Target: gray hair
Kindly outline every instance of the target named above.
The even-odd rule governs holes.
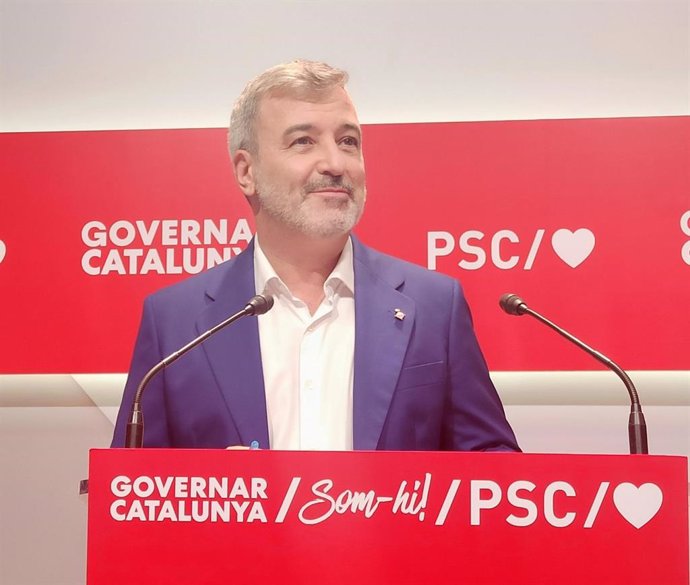
[[[255,142],[254,123],[257,116],[261,99],[266,95],[281,96],[310,97],[337,87],[344,87],[348,80],[348,74],[344,71],[333,67],[325,63],[305,60],[297,60],[277,65],[265,71],[249,82],[237,100],[232,110],[228,140],[231,157],[240,149],[255,153],[257,146]]]

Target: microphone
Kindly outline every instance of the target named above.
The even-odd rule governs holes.
[[[244,308],[196,338],[177,351],[165,358],[148,371],[139,384],[133,402],[128,423],[126,429],[125,448],[141,448],[143,444],[144,421],[141,403],[144,390],[152,378],[160,371],[217,332],[234,322],[246,316],[257,316],[266,313],[273,307],[274,301],[273,297],[265,293],[261,295],[254,295],[247,303]]]
[[[648,448],[646,424],[637,392],[631,379],[615,362],[589,346],[532,309],[516,294],[506,293],[499,300],[500,307],[510,315],[520,316],[527,314],[537,319],[585,351],[618,375],[627,388],[631,404],[631,408],[628,425],[628,431],[630,450],[630,454],[648,454]]]

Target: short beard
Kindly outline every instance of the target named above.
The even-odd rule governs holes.
[[[300,192],[300,198],[298,202],[293,201],[288,194],[256,177],[257,196],[261,210],[284,225],[307,236],[322,238],[333,237],[349,233],[358,222],[362,214],[366,197],[366,188],[359,198],[353,186],[338,178],[308,182]],[[331,187],[345,188],[350,197],[345,201],[340,200],[331,202],[310,200],[309,193]]]

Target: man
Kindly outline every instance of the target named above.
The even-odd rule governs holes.
[[[274,308],[263,316],[245,319],[221,331],[154,378],[143,397],[146,447],[223,447],[256,443],[264,449],[518,450],[473,332],[469,312],[457,281],[379,253],[361,244],[350,232],[362,214],[366,193],[361,131],[355,109],[345,88],[347,74],[322,63],[298,61],[269,69],[248,84],[233,109],[230,128],[230,152],[235,176],[255,215],[256,236],[245,252],[231,261],[148,297],[112,445],[122,447],[127,419],[136,385],[151,366],[244,306],[249,297],[264,291],[275,298]]]

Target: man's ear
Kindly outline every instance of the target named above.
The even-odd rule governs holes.
[[[246,197],[253,197],[256,193],[256,187],[253,169],[253,159],[252,154],[245,150],[240,149],[236,151],[232,159],[233,169],[237,183]]]

